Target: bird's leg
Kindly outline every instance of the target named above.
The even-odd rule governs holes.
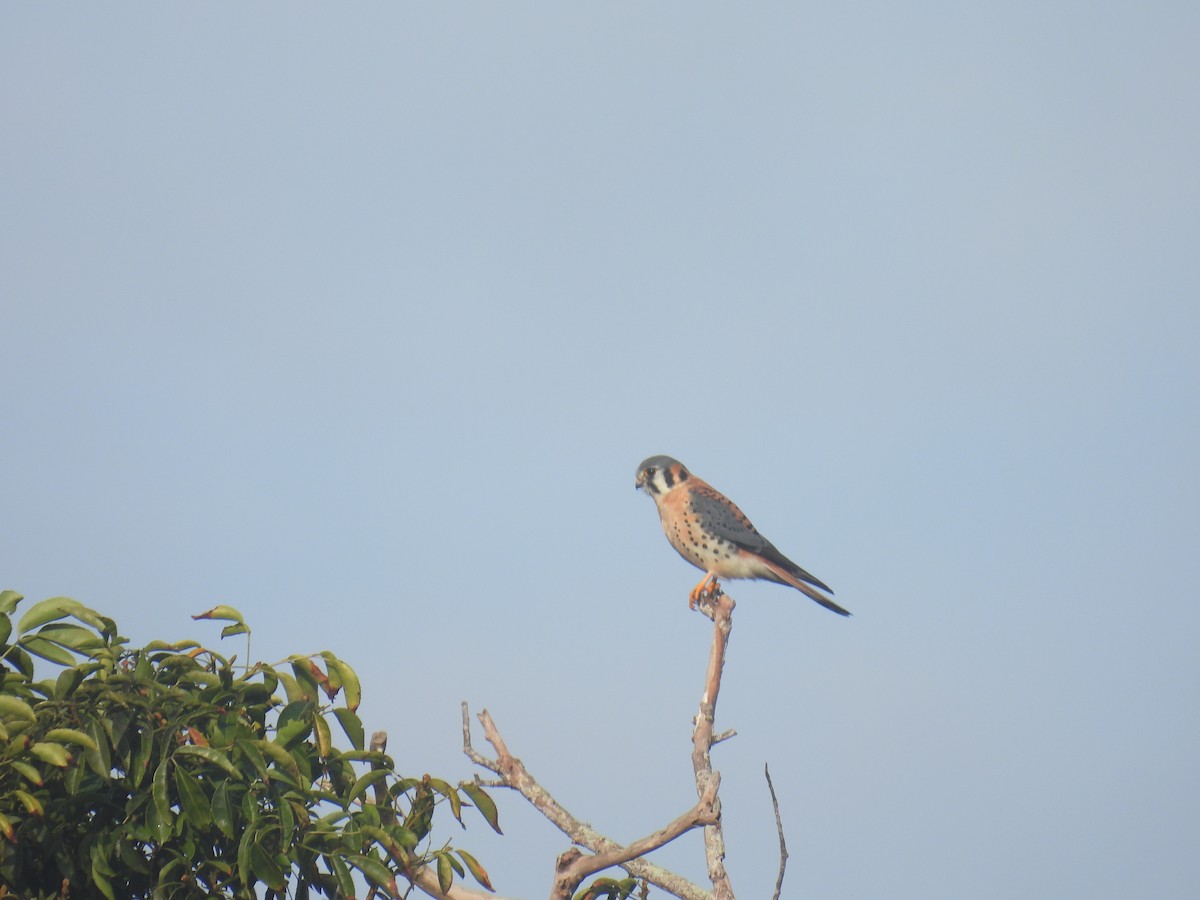
[[[703,579],[693,588],[689,595],[689,608],[695,610],[697,602],[706,597],[714,597],[721,592],[719,582],[715,573],[711,572],[707,572]]]

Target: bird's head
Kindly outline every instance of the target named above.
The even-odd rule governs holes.
[[[639,465],[635,484],[636,488],[645,492],[657,501],[663,496],[690,478],[690,474],[684,465],[671,457],[660,455],[648,458]]]

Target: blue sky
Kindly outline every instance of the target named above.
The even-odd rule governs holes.
[[[636,839],[694,802],[688,751],[711,627],[685,603],[697,575],[665,543],[651,503],[632,489],[637,462],[669,453],[735,499],[779,549],[832,586],[855,617],[844,621],[779,585],[732,583],[737,612],[717,725],[740,733],[718,748],[731,876],[739,896],[768,896],[776,871],[774,824],[761,770],[771,763],[792,855],[785,895],[831,898],[1193,897],[1200,886],[1198,643],[1200,231],[1200,7],[1187,3],[834,4],[175,6],[6,5],[0,16],[0,327],[4,348],[1,585],[38,599],[64,593],[116,617],[133,641],[217,635],[188,616],[222,602],[244,611],[263,657],[330,648],[359,669],[367,729],[388,729],[400,768],[462,779],[458,701],[490,709],[513,750],[573,813],[619,841]],[[505,839],[475,826],[463,836],[508,896],[541,897],[566,840],[510,795],[500,796]],[[699,839],[667,847],[658,861],[702,882]]]

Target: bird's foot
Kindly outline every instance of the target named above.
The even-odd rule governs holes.
[[[716,575],[709,572],[702,581],[693,588],[689,595],[689,608],[694,610],[698,602],[707,599],[712,599],[720,595],[722,591]]]

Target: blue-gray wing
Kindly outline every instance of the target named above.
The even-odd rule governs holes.
[[[833,594],[833,590],[782,554],[772,543],[762,536],[739,508],[709,485],[694,485],[691,492],[692,506],[703,527],[716,536],[750,552],[754,553],[779,566],[805,582]]]
[[[766,548],[775,549],[757,530],[745,515],[733,504],[709,486],[694,486],[691,492],[691,505],[702,526],[708,531],[719,538],[730,542],[741,548],[761,554]]]

